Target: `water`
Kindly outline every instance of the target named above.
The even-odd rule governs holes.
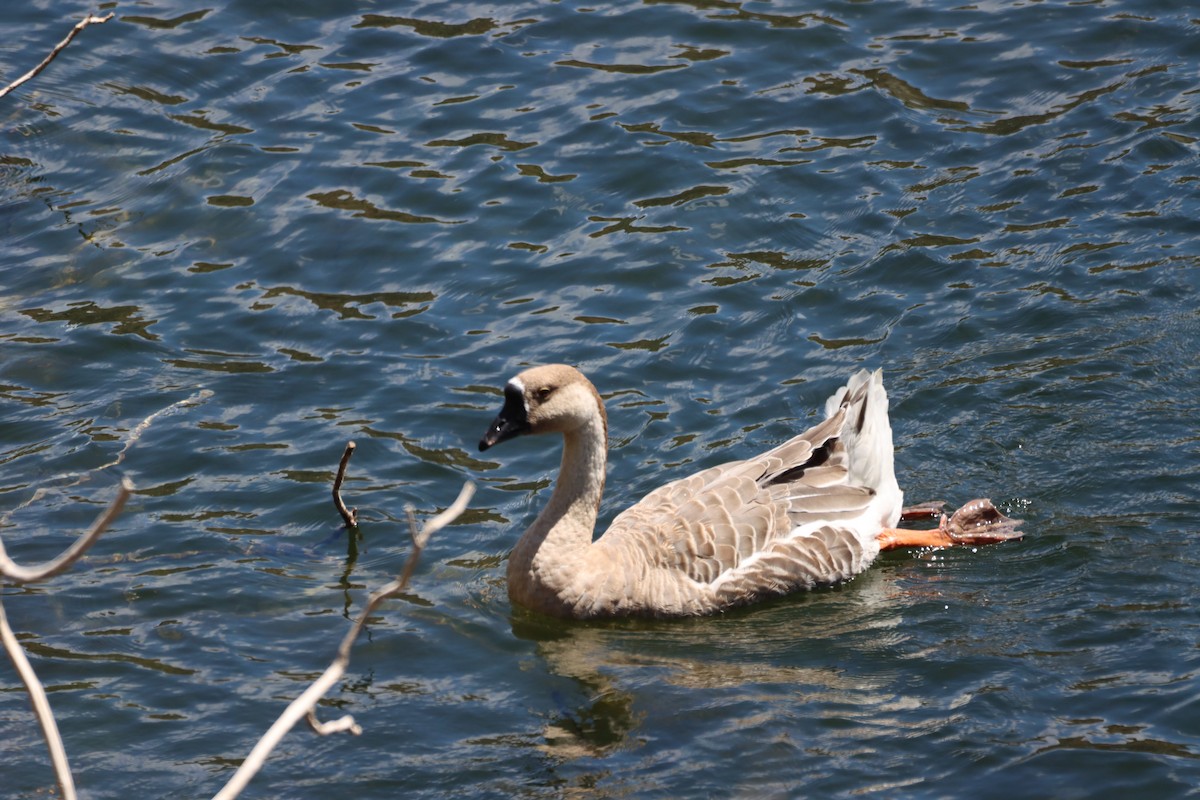
[[[430,543],[410,592],[377,615],[322,714],[352,712],[367,731],[359,739],[292,732],[245,796],[324,797],[335,787],[359,797],[1182,797],[1200,792],[1200,663],[1196,539],[1200,315],[1197,311],[1197,21],[1180,3],[1091,2],[892,3],[353,4],[344,2],[113,5],[114,21],[87,29],[47,71],[0,103],[0,503],[7,550],[26,564],[55,554],[95,517],[124,470],[140,490],[86,563],[45,586],[4,590],[5,607],[49,692],[84,797],[211,796],[283,707],[323,668],[367,592],[398,572],[408,552],[404,504],[426,515],[449,504],[466,478],[480,484],[470,512]],[[499,406],[498,387],[524,363],[578,363],[608,397],[613,446],[605,519],[666,479],[772,445],[813,420],[817,406],[853,368],[883,365],[892,396],[898,472],[910,501],[988,496],[1026,522],[1026,540],[976,551],[888,554],[851,584],[711,620],[568,625],[527,616],[506,601],[502,561],[546,496],[559,457],[549,441],[518,441],[480,457],[473,446]],[[0,796],[40,797],[53,778],[15,673],[0,671]],[[65,34],[75,10],[41,0],[5,11],[0,80],[21,74]],[[362,539],[342,535],[327,492],[345,440],[358,442],[345,495],[363,510]],[[125,450],[141,420],[204,389],[211,398],[159,417]]]

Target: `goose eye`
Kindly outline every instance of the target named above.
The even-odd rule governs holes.
[[[554,390],[553,387],[543,387],[537,390],[536,395],[539,402],[544,402],[550,397]]]

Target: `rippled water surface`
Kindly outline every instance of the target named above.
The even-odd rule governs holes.
[[[399,570],[409,550],[403,508],[444,509],[467,478],[480,485],[469,512],[430,543],[409,592],[374,618],[322,713],[352,712],[367,731],[361,738],[291,733],[246,797],[470,797],[1179,797],[1200,795],[1200,634],[1198,541],[1200,21],[1187,3],[1120,0],[968,3],[655,1],[624,3],[148,2],[104,4],[114,20],[87,29],[45,72],[0,102],[0,532],[11,555],[29,564],[61,550],[114,493],[119,470],[139,486],[126,512],[80,566],[44,586],[4,589],[5,609],[49,691],[84,797],[206,796],[217,791],[276,715],[324,666],[368,593]],[[891,395],[899,477],[910,501],[988,496],[1027,524],[1025,541],[977,550],[890,553],[848,585],[713,619],[677,623],[559,624],[514,610],[503,589],[505,555],[546,498],[559,458],[552,441],[520,440],[480,457],[474,445],[500,404],[497,388],[524,363],[578,363],[607,397],[613,441],[605,519],[663,481],[773,445],[813,421],[821,401],[856,367],[884,366]],[[18,678],[0,668],[0,796],[45,797],[53,775]],[[0,82],[34,65],[88,8],[39,0],[7,8],[0,26]],[[363,509],[361,537],[340,533],[328,488],[345,441],[358,441],[346,498]]]

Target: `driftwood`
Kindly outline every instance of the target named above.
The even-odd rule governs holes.
[[[35,77],[49,65],[70,43],[88,25],[106,23],[115,15],[111,12],[102,17],[90,14],[74,26],[64,39],[35,67],[14,81],[0,89],[0,99],[21,85]]]

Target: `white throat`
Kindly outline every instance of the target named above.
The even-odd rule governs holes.
[[[506,389],[506,393],[510,389],[518,393],[523,399],[524,409],[527,416],[529,412],[529,407],[528,400],[525,394],[525,388],[523,383],[518,377],[513,377],[507,382]]]

